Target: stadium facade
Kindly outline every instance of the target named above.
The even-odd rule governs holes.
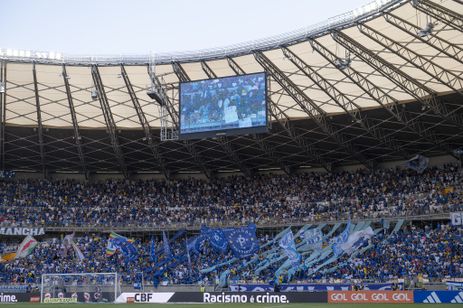
[[[198,52],[137,56],[70,56],[54,53],[0,49],[0,237],[0,290],[3,302],[31,301],[54,302],[202,302],[244,302],[262,299],[266,303],[360,301],[376,302],[459,303],[463,300],[463,266],[461,232],[463,205],[461,160],[463,153],[463,4],[456,0],[381,0],[312,27],[253,42]],[[178,140],[180,83],[185,82],[265,72],[267,96],[269,132],[215,136],[211,138]],[[199,284],[231,293],[140,293],[140,289],[174,285],[173,291],[179,291],[184,283],[188,291],[196,291]],[[428,282],[455,289],[423,291],[400,291],[396,289],[421,287]],[[44,176],[52,179],[71,178],[109,180],[90,182],[35,180]],[[176,181],[126,181],[119,178],[165,177]],[[246,175],[208,181],[197,180],[194,176],[211,178],[240,173]],[[412,170],[375,168],[393,166],[407,160]],[[299,170],[333,171],[347,169],[352,172],[304,173]],[[430,156],[440,168],[426,168]],[[293,175],[256,174],[268,171]],[[267,293],[281,289],[283,295]],[[378,290],[374,294],[358,289]],[[446,164],[460,160],[460,165]]]
[[[458,1],[415,1],[394,0],[375,2],[312,27],[258,41],[205,51],[141,56],[68,56],[60,54],[0,49],[0,81],[3,86],[0,95],[0,169],[48,175],[64,173],[88,175],[103,173],[120,174],[126,176],[137,174],[159,174],[168,177],[184,173],[200,173],[212,178],[218,173],[241,172],[248,175],[262,170],[280,170],[290,174],[298,169],[331,170],[344,166],[357,165],[372,168],[383,162],[406,160],[418,153],[429,157],[440,156],[459,158],[455,151],[463,146],[462,130],[463,60],[463,5]],[[268,108],[271,126],[269,133],[234,136],[221,136],[199,140],[160,140],[163,117],[173,127],[178,121],[179,82],[266,71],[269,79]],[[155,85],[162,96],[168,113],[162,117],[161,107],[146,94],[151,85]]]

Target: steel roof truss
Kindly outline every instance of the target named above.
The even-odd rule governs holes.
[[[34,88],[35,98],[37,118],[37,129],[38,143],[40,155],[40,157],[42,169],[43,174],[46,176],[47,172],[47,168],[45,154],[45,148],[43,134],[43,128],[41,114],[41,110],[39,92],[38,87],[36,67],[35,62],[33,65],[33,69],[32,74],[33,72]]]
[[[166,163],[163,158],[160,152],[159,148],[159,144],[154,138],[151,132],[151,128],[142,109],[137,96],[133,88],[127,73],[124,65],[121,63],[121,74],[126,86],[129,95],[132,101],[141,125],[145,135],[146,141],[152,153],[160,168],[162,173],[167,180],[170,178],[170,173],[166,166]]]
[[[412,36],[416,39],[430,46],[449,57],[463,63],[463,49],[459,46],[448,41],[438,36],[433,33],[431,33],[425,38],[416,34],[420,29],[420,27],[396,15],[389,12],[386,12],[384,16],[385,20],[403,31],[408,34]]]
[[[299,105],[307,114],[322,130],[324,132],[334,140],[342,147],[346,149],[348,153],[361,163],[371,169],[374,168],[374,161],[365,157],[358,151],[354,149],[353,145],[340,134],[336,132],[327,119],[325,112],[318,106],[299,88],[285,75],[281,72],[277,66],[272,62],[262,53],[256,52],[254,55],[256,59],[264,68]]]
[[[414,6],[414,7],[422,12],[427,15],[429,15],[439,20],[445,24],[461,32],[463,31],[463,16],[457,12],[455,12],[434,2],[427,0],[418,0]]]
[[[366,116],[361,114],[361,108],[353,101],[336,88],[336,86],[324,78],[303,61],[300,57],[293,53],[290,49],[283,47],[283,54],[307,77],[322,90],[340,107],[365,131],[371,136],[387,147],[401,153],[404,159],[408,159],[410,155],[400,147],[400,145],[392,138],[386,136],[383,131]]]
[[[409,76],[393,65],[369,50],[348,36],[341,32],[332,32],[333,39],[359,57],[365,62],[403,89],[417,100],[417,101],[430,108],[435,114],[459,127],[463,127],[463,121],[453,112],[451,113],[447,111],[445,104],[436,97],[435,93],[420,83],[415,79]]]
[[[107,129],[110,139],[112,147],[122,173],[126,177],[128,177],[128,172],[122,151],[121,150],[117,134],[117,129],[106,95],[104,86],[102,82],[101,76],[99,72],[98,66],[94,65],[91,68],[92,78],[96,89],[98,93],[98,98],[105,121]]]

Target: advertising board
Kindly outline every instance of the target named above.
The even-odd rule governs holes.
[[[0,303],[9,303],[30,302],[36,302],[38,298],[39,300],[40,298],[40,294],[38,293],[19,293],[5,292],[1,292],[0,295]]]
[[[117,303],[126,303],[129,299],[133,299],[135,303],[222,303],[245,303],[268,304],[308,303],[327,303],[327,292],[291,292],[285,293],[263,292],[168,292],[146,293],[131,293],[122,293],[116,300]]]
[[[414,303],[414,298],[412,291],[385,291],[379,290],[371,291],[366,290],[362,291],[328,291],[328,303]]]
[[[435,304],[436,303],[441,304],[439,303],[463,304],[463,291],[414,291],[414,295],[415,303]]]

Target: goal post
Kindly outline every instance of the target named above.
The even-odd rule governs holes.
[[[40,291],[42,303],[102,303],[106,302],[110,303],[115,302],[120,292],[120,281],[117,273],[48,273],[41,276],[41,286]]]

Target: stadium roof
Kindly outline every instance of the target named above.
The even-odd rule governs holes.
[[[453,150],[462,147],[463,43],[463,4],[455,0],[434,1],[428,0],[393,0],[376,2],[309,28],[261,40],[228,47],[189,53],[118,57],[88,56],[74,56],[30,51],[0,50],[1,68],[0,80],[6,88],[0,95],[1,115],[0,148],[1,168],[45,172],[93,172],[120,171],[125,174],[136,172],[159,172],[167,175],[179,172],[203,172],[210,176],[217,171],[241,171],[247,174],[260,169],[277,168],[290,172],[301,167],[322,167],[329,170],[339,165],[360,163],[372,167],[380,161],[407,159],[418,153],[428,155],[453,154]],[[172,113],[178,109],[178,83],[184,81],[265,71],[270,77],[269,109],[273,126],[269,134],[224,137],[190,141],[160,141],[160,107],[147,96],[146,92],[152,81],[161,85]],[[97,99],[91,99],[94,90],[101,94]],[[149,68],[155,69],[156,76],[149,76]]]

